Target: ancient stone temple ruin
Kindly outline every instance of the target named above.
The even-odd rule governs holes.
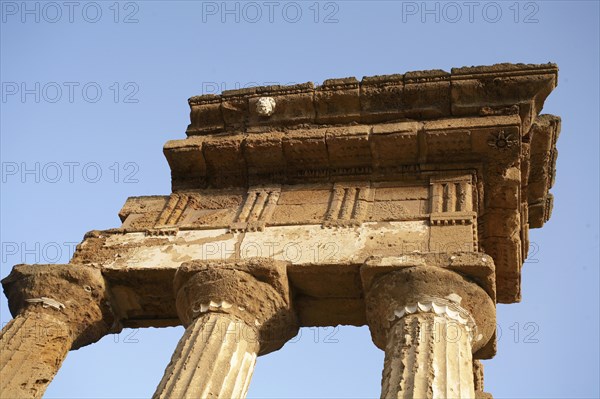
[[[77,349],[126,328],[185,325],[186,329],[160,381],[153,398],[244,398],[258,357],[279,349],[304,326],[368,325],[374,344],[384,352],[381,397],[485,398],[481,359],[491,359],[496,351],[496,303],[519,302],[521,268],[528,251],[528,229],[541,227],[551,214],[553,198],[549,191],[553,183],[560,118],[540,113],[544,102],[557,83],[557,65],[502,64],[490,66],[411,72],[395,75],[327,80],[316,88],[312,83],[236,90],[190,98],[191,119],[186,138],[167,142],[163,150],[171,169],[172,193],[167,196],[129,197],[119,214],[123,224],[119,228],[88,232],[68,265],[17,265],[2,282],[14,318],[1,333],[0,387],[3,397],[41,397],[69,350]]]

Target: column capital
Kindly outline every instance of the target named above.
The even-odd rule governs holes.
[[[69,330],[72,341],[71,349],[77,349],[83,346],[96,342],[109,332],[118,332],[120,326],[113,315],[105,282],[100,270],[88,266],[64,264],[34,265],[19,264],[15,266],[9,275],[1,281],[9,304],[9,308],[13,316],[34,314],[51,316],[57,322],[64,323]]]
[[[486,291],[460,274],[442,267],[422,266],[400,268],[378,276],[372,283],[366,292],[366,313],[374,343],[380,348],[385,350],[389,331],[399,319],[411,314],[430,313],[443,316],[465,326],[472,336],[472,349],[474,353],[483,347],[492,339],[496,325],[495,304]]]
[[[182,323],[187,326],[198,316],[211,312],[224,313],[240,321],[256,332],[260,345],[259,356],[278,349],[297,333],[299,327],[296,315],[292,308],[290,291],[286,273],[287,263],[265,258],[253,258],[241,261],[194,261],[185,263],[177,270],[174,281],[177,311]]]

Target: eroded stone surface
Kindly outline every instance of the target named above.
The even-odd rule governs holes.
[[[244,398],[247,392],[257,355],[268,353],[279,348],[288,340],[297,334],[298,326],[291,302],[285,263],[266,259],[255,258],[249,261],[229,262],[192,262],[184,264],[178,270],[173,281],[178,313],[186,329],[153,398],[190,397],[213,397]]]
[[[382,384],[382,398],[394,397],[403,398],[421,397],[426,398],[473,398],[475,394],[472,354],[485,346],[493,337],[495,326],[495,304],[483,289],[454,271],[443,268],[426,265],[401,267],[375,277],[367,288],[366,313],[374,343],[386,352]]]
[[[155,396],[191,395],[244,396],[256,356],[280,348],[299,326],[370,325],[375,344],[386,351],[382,396],[484,397],[480,368],[471,358],[491,358],[495,352],[495,302],[519,302],[521,268],[529,247],[529,228],[539,228],[550,218],[560,117],[539,114],[546,98],[557,83],[557,65],[498,64],[492,66],[409,72],[401,75],[330,79],[317,88],[311,83],[289,86],[256,87],[190,98],[190,122],[186,139],[166,142],[163,150],[171,169],[172,193],[168,196],[129,197],[119,214],[123,224],[118,228],[87,233],[68,266],[19,266],[3,282],[15,320],[2,332],[2,345],[14,354],[2,359],[3,367],[15,376],[11,358],[31,363],[32,343],[16,334],[35,318],[62,326],[39,367],[30,365],[26,380],[11,377],[6,380],[39,397],[67,350],[93,342],[111,329],[184,324],[187,328]],[[419,332],[457,321],[463,334],[458,342],[418,341]],[[212,321],[244,326],[255,332],[259,341],[216,339]],[[212,341],[197,342],[199,334],[212,336]],[[92,275],[91,283],[79,286]]]
[[[68,265],[17,265],[6,278],[2,280],[4,292],[9,301],[9,307],[14,316],[24,311],[32,311],[37,314],[46,314],[68,325],[75,349],[95,342],[109,332],[118,332],[120,328],[113,315],[109,296],[104,280],[99,269],[83,265],[75,267]]]
[[[51,315],[32,312],[24,312],[9,322],[2,330],[0,334],[0,345],[2,349],[0,353],[0,397],[5,398],[41,398],[47,387],[54,377],[72,345],[72,339],[69,326]]]
[[[3,328],[0,334],[0,390],[2,397],[11,398],[31,397],[41,398],[47,386],[57,372],[68,351],[95,342],[108,333],[120,331],[120,325],[116,323],[110,305],[104,281],[99,270],[87,266],[55,265],[16,265],[10,275],[1,281],[9,301],[9,307],[15,318]]]
[[[531,117],[539,113],[546,97],[556,85],[558,68],[554,63],[540,65],[522,64],[500,64],[488,66],[453,68],[451,73],[440,70],[408,72],[404,74],[364,77],[360,82],[355,78],[328,79],[320,86],[315,88],[311,82],[292,86],[268,86],[225,91],[221,96],[213,95],[196,96],[188,99],[192,112],[191,123],[187,131],[188,135],[199,135],[239,129],[247,129],[261,124],[260,119],[251,118],[252,108],[248,106],[262,97],[271,96],[278,103],[285,103],[286,107],[276,121],[269,121],[268,126],[287,126],[301,123],[324,124],[350,122],[359,122],[367,120],[381,122],[406,118],[427,119],[451,116],[514,113],[519,114],[524,121],[532,122]],[[510,108],[517,103],[517,109]]]
[[[465,326],[443,315],[427,312],[405,316],[392,327],[385,350],[385,356],[381,398],[475,398],[473,382],[471,344],[469,334]]]
[[[209,312],[226,313],[256,331],[256,338],[260,344],[259,354],[265,354],[280,348],[289,339],[295,336],[298,330],[296,316],[293,310],[287,274],[286,263],[263,258],[255,258],[245,261],[196,261],[183,264],[176,273],[174,283],[178,315],[184,325],[188,325],[197,317]]]
[[[210,312],[203,315],[194,320],[187,328],[175,351],[162,379],[153,396],[154,399],[167,398],[245,398],[248,390],[257,356],[259,345],[255,328],[226,314]]]

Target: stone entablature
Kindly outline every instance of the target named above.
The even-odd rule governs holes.
[[[180,191],[169,196],[135,197],[129,198],[120,213],[123,223],[121,230],[128,232],[135,232],[176,228],[180,230],[197,230],[220,228],[228,228],[232,231],[261,231],[267,226],[302,225],[320,224],[324,227],[356,227],[365,222],[405,221],[412,220],[432,220],[434,224],[472,224],[476,216],[473,205],[475,194],[471,175],[467,174],[407,182],[398,181],[378,182],[344,182],[325,184],[270,186],[252,186],[248,189],[213,189]]]
[[[173,176],[171,195],[128,198],[120,212],[121,228],[88,232],[68,265],[17,265],[3,283],[15,319],[0,334],[3,389],[12,395],[40,397],[69,350],[79,348],[123,327],[157,327],[183,324],[187,328],[153,397],[245,396],[257,356],[279,349],[302,326],[369,325],[374,343],[386,352],[381,396],[485,397],[481,365],[472,359],[489,359],[496,353],[495,304],[520,301],[521,267],[529,249],[528,228],[540,227],[550,218],[560,117],[538,114],[557,81],[557,65],[501,64],[487,67],[456,68],[450,73],[437,70],[375,77],[331,79],[316,89],[312,84],[260,87],[190,98],[191,120],[186,139],[170,141],[163,148]],[[23,332],[34,322],[58,328],[41,343]],[[39,365],[34,360],[39,347],[47,342],[54,342]],[[438,335],[439,329],[459,331],[457,341]],[[13,370],[21,360],[28,364],[27,374],[17,375]],[[251,334],[240,339],[228,333],[240,329]]]
[[[528,228],[541,226],[550,217],[553,196],[548,192],[553,183],[560,118],[550,115],[538,115],[544,100],[556,84],[556,65],[501,65],[453,69],[450,74],[438,70],[367,78],[359,83],[355,78],[333,79],[316,88],[308,84],[285,87],[261,87],[225,92],[220,96],[201,96],[190,99],[191,121],[187,139],[167,142],[164,149],[172,174],[173,195],[188,195],[196,189],[208,194],[213,189],[240,188],[239,194],[244,201],[247,188],[277,185],[283,191],[269,194],[271,205],[262,220],[240,220],[227,227],[240,230],[261,230],[269,224],[323,224],[327,226],[350,226],[378,219],[371,214],[379,204],[369,207],[368,194],[378,184],[414,184],[414,180],[430,182],[426,209],[403,216],[391,211],[398,220],[418,220],[425,213],[431,225],[474,223],[475,248],[493,255],[497,268],[499,302],[510,303],[520,301],[520,269],[529,249]],[[343,203],[350,190],[361,195],[359,214],[346,215],[341,208],[336,215],[326,213],[324,223],[321,209],[302,221],[305,210],[286,221],[281,212],[285,201],[274,197],[284,195],[289,187],[302,186],[308,183],[339,193],[328,202]],[[431,181],[457,172],[470,175],[473,191],[472,208],[459,216],[460,208],[454,210],[455,215],[437,214],[435,198],[462,198],[465,192],[460,184],[442,184],[439,193]],[[258,115],[255,106],[260,98],[273,98],[275,105],[268,114]],[[357,183],[370,190],[347,186],[342,195],[339,186]],[[136,228],[134,219],[122,226]]]
[[[454,271],[468,276],[485,290],[492,299],[496,299],[496,288],[493,258],[478,252],[412,253],[397,257],[391,249],[386,255],[372,255],[365,258],[343,258],[349,254],[343,250],[357,240],[349,234],[345,239],[335,235],[329,238],[329,243],[336,243],[340,247],[332,248],[325,246],[319,249],[314,243],[293,242],[289,249],[289,257],[282,253],[270,258],[285,265],[296,312],[301,326],[365,325],[365,291],[379,276],[392,271],[425,266],[433,266]],[[151,240],[134,243],[123,242],[119,253],[105,252],[106,256],[114,259],[114,263],[101,265],[91,262],[94,266],[102,269],[112,296],[112,308],[124,327],[155,327],[181,325],[176,309],[174,293],[170,284],[182,264],[192,259],[212,264],[233,264],[246,262],[251,263],[260,253],[256,251],[262,248],[264,255],[278,247],[273,246],[274,238],[265,238],[263,243],[257,235],[250,239],[246,255],[234,250],[233,244],[209,246],[210,254],[202,253],[198,238],[186,242],[168,237],[161,238],[161,243],[152,245]],[[475,357],[484,359],[491,358],[495,353],[495,336]],[[308,259],[293,259],[299,252],[304,253]],[[75,258],[72,265],[78,265],[79,259]],[[411,243],[406,243],[406,249],[411,248]],[[127,238],[120,235],[118,241]],[[416,228],[407,225],[407,230]]]

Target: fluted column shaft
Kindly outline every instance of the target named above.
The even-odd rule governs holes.
[[[195,319],[187,328],[176,349],[153,398],[157,399],[178,398],[242,398],[246,396],[250,380],[253,373],[259,347],[255,329],[241,321],[223,313],[209,313]]]
[[[433,313],[418,313],[404,316],[391,327],[386,345],[381,398],[474,398],[474,389],[470,332],[466,326],[446,316]]]
[[[46,314],[36,314],[32,312],[25,312],[9,322],[0,334],[0,398],[41,398],[48,385],[55,375],[71,347],[72,341],[69,328],[66,324]]]
[[[196,261],[183,264],[175,275],[174,284],[178,314],[186,329],[154,394],[153,399],[245,398],[254,369],[257,356],[279,349],[285,342],[296,334],[298,327],[295,315],[291,308],[285,263],[266,259],[257,258],[248,261],[228,262],[208,262]]]
[[[495,305],[488,293],[474,282],[455,272],[441,267],[423,265],[414,267],[399,267],[396,271],[384,272],[366,287],[366,308],[367,318],[374,343],[385,352],[381,397],[402,399],[417,398],[450,398],[454,399],[475,398],[473,366],[473,354],[492,339],[495,323]]]

